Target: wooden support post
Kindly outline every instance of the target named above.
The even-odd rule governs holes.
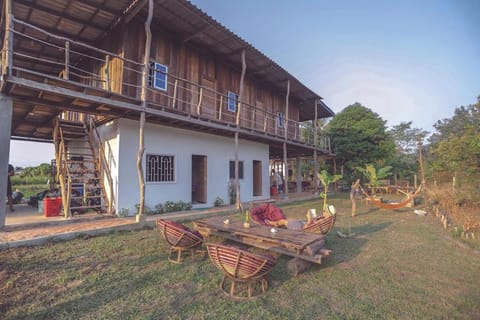
[[[11,97],[0,94],[0,123],[2,124],[0,127],[0,183],[4,186],[1,190],[0,195],[0,229],[4,228],[6,221],[6,211],[7,206],[5,205],[6,199],[6,188],[8,173],[8,167],[10,147],[10,140],[12,119],[13,109],[13,102]]]
[[[218,119],[221,120],[222,118],[223,102],[223,95],[220,95],[219,111],[218,115]]]
[[[12,0],[5,0],[5,26],[6,30],[4,48],[5,60],[1,62],[5,64],[2,69],[3,75],[12,75],[13,57],[13,43],[14,39],[13,38],[14,34],[13,32],[14,28],[13,19],[14,18],[13,13],[13,7]]]
[[[69,78],[69,73],[70,55],[70,43],[71,42],[67,41],[65,43],[65,63],[63,77],[66,80],[70,79]]]
[[[296,160],[296,179],[297,185],[296,183],[297,189],[297,193],[303,192],[302,191],[302,178],[301,161],[300,157],[297,153]]]
[[[358,180],[353,184],[352,183],[350,194],[350,199],[352,204],[352,208],[351,211],[352,217],[354,217],[356,213],[356,198],[355,200],[357,190],[359,187],[360,183],[360,179],[356,179]]]
[[[243,99],[244,81],[246,70],[245,49],[243,49],[241,54],[242,64],[242,69],[240,81],[239,95],[237,113],[236,123],[235,142],[235,175],[236,197],[236,206],[238,210],[240,207],[240,195],[239,172],[239,156],[238,152],[239,146],[239,138],[240,118],[242,101]]]
[[[267,119],[268,115],[266,110],[265,112],[264,119],[263,131],[266,132],[267,128],[268,118]]]
[[[106,62],[105,69],[105,76],[106,90],[110,92],[111,90],[110,74],[109,70],[110,62],[110,56],[108,55],[106,55],[106,57],[105,64]]]
[[[145,186],[142,163],[143,155],[145,150],[144,143],[144,135],[145,115],[147,90],[148,80],[148,72],[151,44],[151,31],[150,27],[153,13],[153,0],[149,0],[148,15],[145,24],[146,39],[145,42],[145,51],[143,64],[142,77],[141,100],[143,110],[140,115],[139,128],[139,142],[137,158],[137,171],[140,193],[139,209],[136,218],[136,222],[144,222],[145,220],[144,214],[145,198]]]
[[[284,131],[285,136],[285,140],[287,140],[288,136],[288,132],[289,116],[289,104],[290,86],[290,82],[291,81],[287,80],[287,91],[285,101],[285,120],[284,127],[285,133]]]
[[[197,115],[200,115],[201,111],[201,106],[203,98],[203,88],[200,88],[199,95],[199,100],[197,106]]]
[[[174,84],[174,90],[172,104],[172,108],[175,109],[176,105],[177,90],[178,84],[178,79],[175,79]]]
[[[284,193],[287,198],[288,196],[288,172],[287,153],[287,146],[285,141],[283,144],[283,169],[284,187]]]
[[[314,151],[313,155],[314,167],[314,194],[318,194],[319,190],[318,189],[318,173],[317,152],[317,139],[318,141],[317,133],[317,126],[318,106],[318,100],[315,100],[315,110],[313,124],[313,137]]]

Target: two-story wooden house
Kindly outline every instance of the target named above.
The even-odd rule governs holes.
[[[305,135],[305,122],[333,116],[333,112],[322,102],[322,98],[254,47],[186,0],[151,1],[147,0],[4,0],[2,4],[2,42],[0,115],[1,119],[0,138],[3,151],[0,164],[6,171],[9,139],[55,142],[58,177],[67,211],[89,207],[114,211],[128,209],[132,214],[144,195],[145,203],[151,207],[169,200],[191,202],[196,206],[212,206],[217,196],[228,202],[230,185],[239,182],[239,197],[242,202],[270,198],[270,170],[273,162],[279,163],[285,178],[301,183],[301,174],[288,175],[291,166],[299,168],[302,159],[330,154],[328,140]],[[0,171],[1,182],[6,174]]]

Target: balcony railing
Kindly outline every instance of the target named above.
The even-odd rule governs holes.
[[[2,62],[4,75],[8,69],[16,76],[38,81],[48,78],[57,80],[61,79],[139,100],[141,91],[141,81],[144,65],[138,62],[123,57],[123,53],[114,53],[50,33],[42,29],[17,19],[13,19],[13,27],[7,27],[6,34],[10,34],[10,41],[4,41],[2,52]],[[151,85],[147,89],[147,97],[148,107],[183,115],[227,126],[236,126],[238,122],[240,128],[275,138],[314,147],[313,134],[306,134],[307,130],[303,130],[304,125],[300,122],[286,118],[285,114],[280,121],[277,114],[267,110],[272,108],[255,106],[245,101],[238,102],[234,112],[228,110],[228,98],[226,94],[216,91],[214,81],[202,78],[202,83],[198,83],[179,77],[172,73],[164,73],[167,77],[167,90],[154,89]],[[324,151],[331,151],[329,137],[321,137],[317,142],[317,148]],[[162,73],[162,70],[152,70],[150,66],[146,66],[149,76],[153,72]],[[8,43],[14,43],[13,49],[9,49]]]

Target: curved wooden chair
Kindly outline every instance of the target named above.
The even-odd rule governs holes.
[[[207,250],[211,259],[214,264],[224,275],[219,287],[223,293],[235,299],[246,299],[255,297],[266,292],[268,288],[268,283],[266,279],[266,274],[272,269],[276,262],[274,257],[267,255],[256,254],[239,248],[220,244],[207,244]],[[246,286],[246,290],[241,290],[236,294],[236,284],[242,285]],[[255,284],[260,284],[261,293],[255,294]],[[230,288],[227,292],[226,285],[227,280],[230,281]]]
[[[304,232],[315,233],[319,233],[325,235],[330,232],[333,228],[336,220],[336,214],[332,214],[334,215],[324,216],[320,217],[312,221],[304,226],[303,229]]]
[[[157,219],[156,223],[157,229],[169,246],[170,248],[168,259],[170,262],[179,264],[183,262],[182,255],[183,252],[187,251],[191,252],[192,260],[197,252],[203,257],[205,256],[205,250],[200,250],[203,243],[203,238],[199,232],[190,230],[187,226],[171,221],[161,219]]]

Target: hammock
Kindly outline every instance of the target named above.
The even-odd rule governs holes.
[[[418,196],[422,189],[423,184],[420,184],[420,185],[414,193],[410,194],[404,199],[400,202],[396,203],[384,203],[381,201],[371,196],[360,186],[360,188],[362,192],[369,201],[374,205],[381,208],[390,210],[399,209],[405,207],[410,203],[411,203],[414,198]]]

